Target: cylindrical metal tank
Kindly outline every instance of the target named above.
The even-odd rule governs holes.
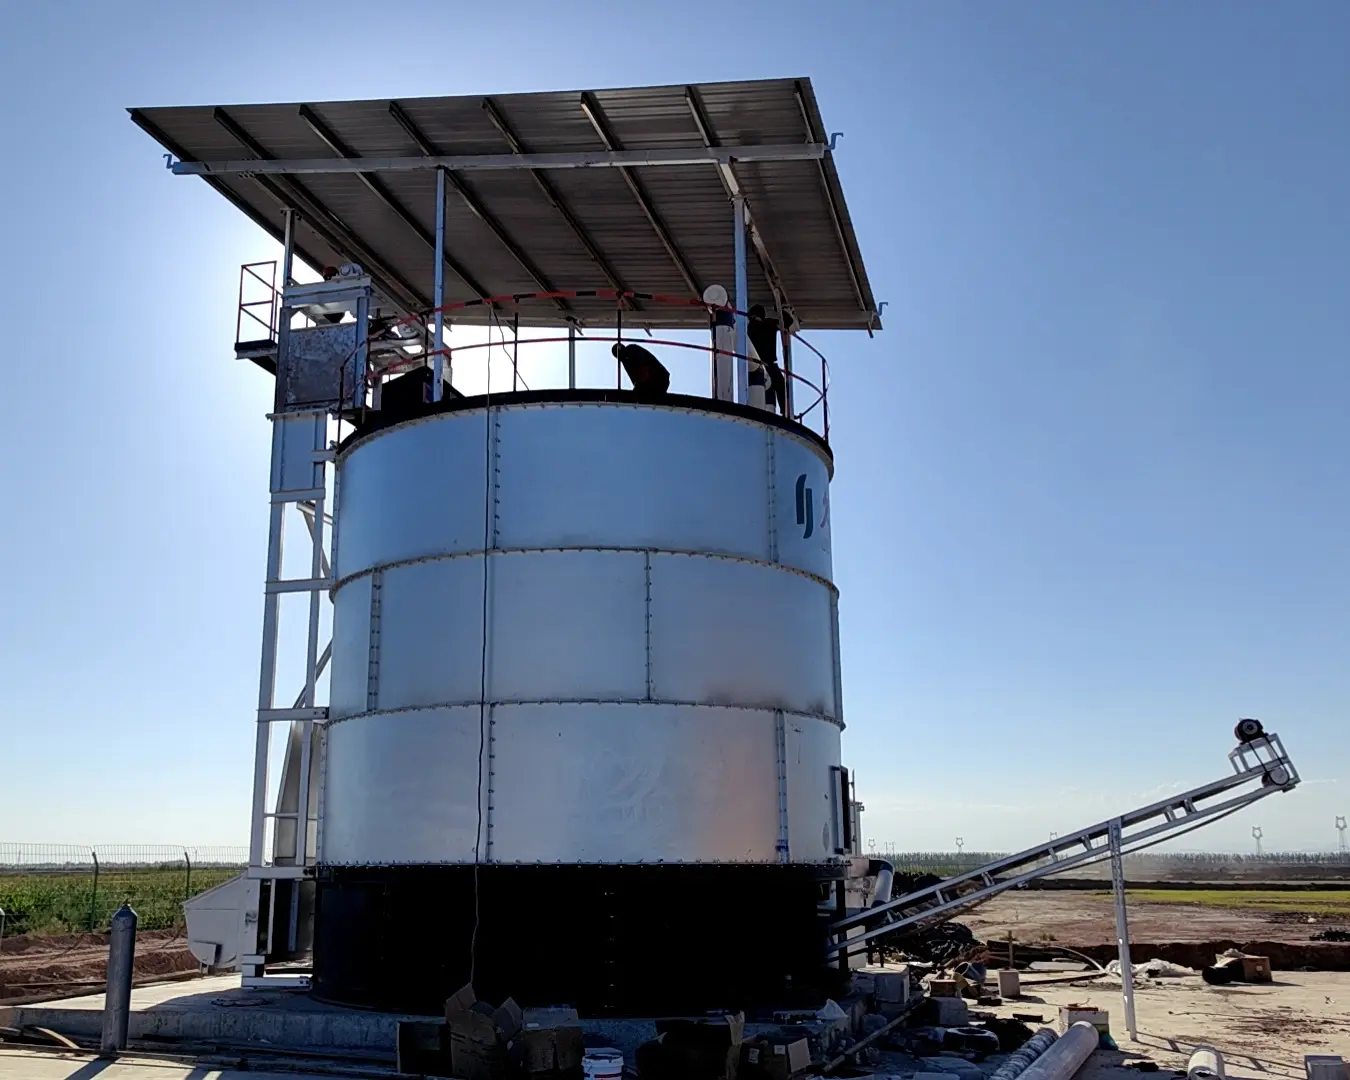
[[[836,591],[831,581],[828,449],[811,431],[760,410],[689,397],[637,404],[629,395],[565,391],[454,402],[427,415],[360,433],[339,455],[330,715],[322,755],[315,987],[330,998],[413,1008],[455,989],[469,972],[519,999],[587,1001],[597,1009],[637,1009],[638,963],[679,942],[689,986],[667,975],[659,1004],[688,1006],[697,985],[716,984],[711,1005],[753,993],[754,964],[731,955],[765,932],[811,939],[822,883],[837,877],[843,836],[838,775],[841,727]],[[524,986],[514,948],[554,922],[560,937],[595,936],[537,986]],[[392,935],[405,935],[411,961],[436,973],[391,972]],[[783,948],[793,966],[812,963],[810,941]]]

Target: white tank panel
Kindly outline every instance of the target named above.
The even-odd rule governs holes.
[[[653,555],[651,586],[653,697],[660,700],[694,701],[834,716],[832,641],[830,631],[830,589],[822,582],[772,566],[730,560],[670,555]]]
[[[332,651],[330,665],[329,716],[334,719],[367,711],[370,647],[371,577],[367,575],[348,582],[334,596]]]
[[[636,405],[581,405],[570,407],[510,407],[501,412],[498,458],[497,546],[503,548],[595,545],[723,553],[759,558],[768,557],[767,450],[764,426],[711,414]]]
[[[829,500],[830,472],[818,452],[800,439],[777,438],[774,446],[777,562],[809,573],[832,581],[831,527]],[[802,513],[799,521],[797,493],[799,486],[802,492]]]
[[[320,858],[324,863],[368,865],[433,862],[473,862],[478,813],[475,794],[478,790],[480,708],[472,706],[370,714],[329,723],[326,733],[323,815]],[[484,751],[484,813],[489,772]]]
[[[339,581],[372,566],[438,554],[484,549],[486,430],[483,412],[409,422],[376,434],[342,457],[336,527],[338,538],[336,574]]]
[[[777,812],[773,714],[743,710],[638,704],[632,705],[498,706],[492,728],[493,778],[492,859],[505,861],[616,862],[696,861],[769,862],[776,860]]]
[[[804,717],[786,716],[785,721],[785,739],[787,754],[787,776],[789,849],[793,861],[819,861],[836,857],[837,817],[836,801],[837,777],[831,767],[840,765],[840,729],[832,724]]]

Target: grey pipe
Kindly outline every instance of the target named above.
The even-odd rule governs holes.
[[[1021,1074],[1057,1040],[1058,1035],[1052,1028],[1042,1027],[1020,1048],[1011,1054],[1007,1060],[992,1074],[989,1080],[1013,1080]]]
[[[890,862],[882,860],[873,860],[869,869],[875,866],[876,887],[871,906],[875,907],[889,902],[892,895],[894,879],[894,867]]]
[[[138,915],[124,902],[111,919],[106,991],[102,1027],[101,1050],[105,1052],[126,1050]]]
[[[1021,1080],[1070,1080],[1088,1059],[1099,1044],[1099,1033],[1093,1025],[1084,1021],[1076,1022],[1021,1074]]]

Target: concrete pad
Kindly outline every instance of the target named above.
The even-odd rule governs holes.
[[[412,1017],[358,1010],[319,1002],[303,991],[242,989],[237,973],[192,980],[137,987],[132,994],[127,1038],[133,1043],[149,1039],[232,1045],[270,1045],[280,1047],[328,1047],[393,1054],[398,1020]],[[96,1040],[101,1032],[104,994],[0,1009],[0,1026],[42,1026],[79,1040]]]
[[[217,1069],[193,1064],[127,1056],[111,1061],[94,1058],[89,1055],[62,1054],[6,1048],[0,1048],[0,1075],[7,1080],[294,1080],[298,1076],[332,1075],[289,1071],[284,1073]]]

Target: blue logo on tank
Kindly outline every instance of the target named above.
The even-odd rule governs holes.
[[[814,530],[813,492],[806,484],[807,478],[806,474],[800,474],[796,482],[796,521],[799,526],[804,526],[803,539],[810,538]]]

